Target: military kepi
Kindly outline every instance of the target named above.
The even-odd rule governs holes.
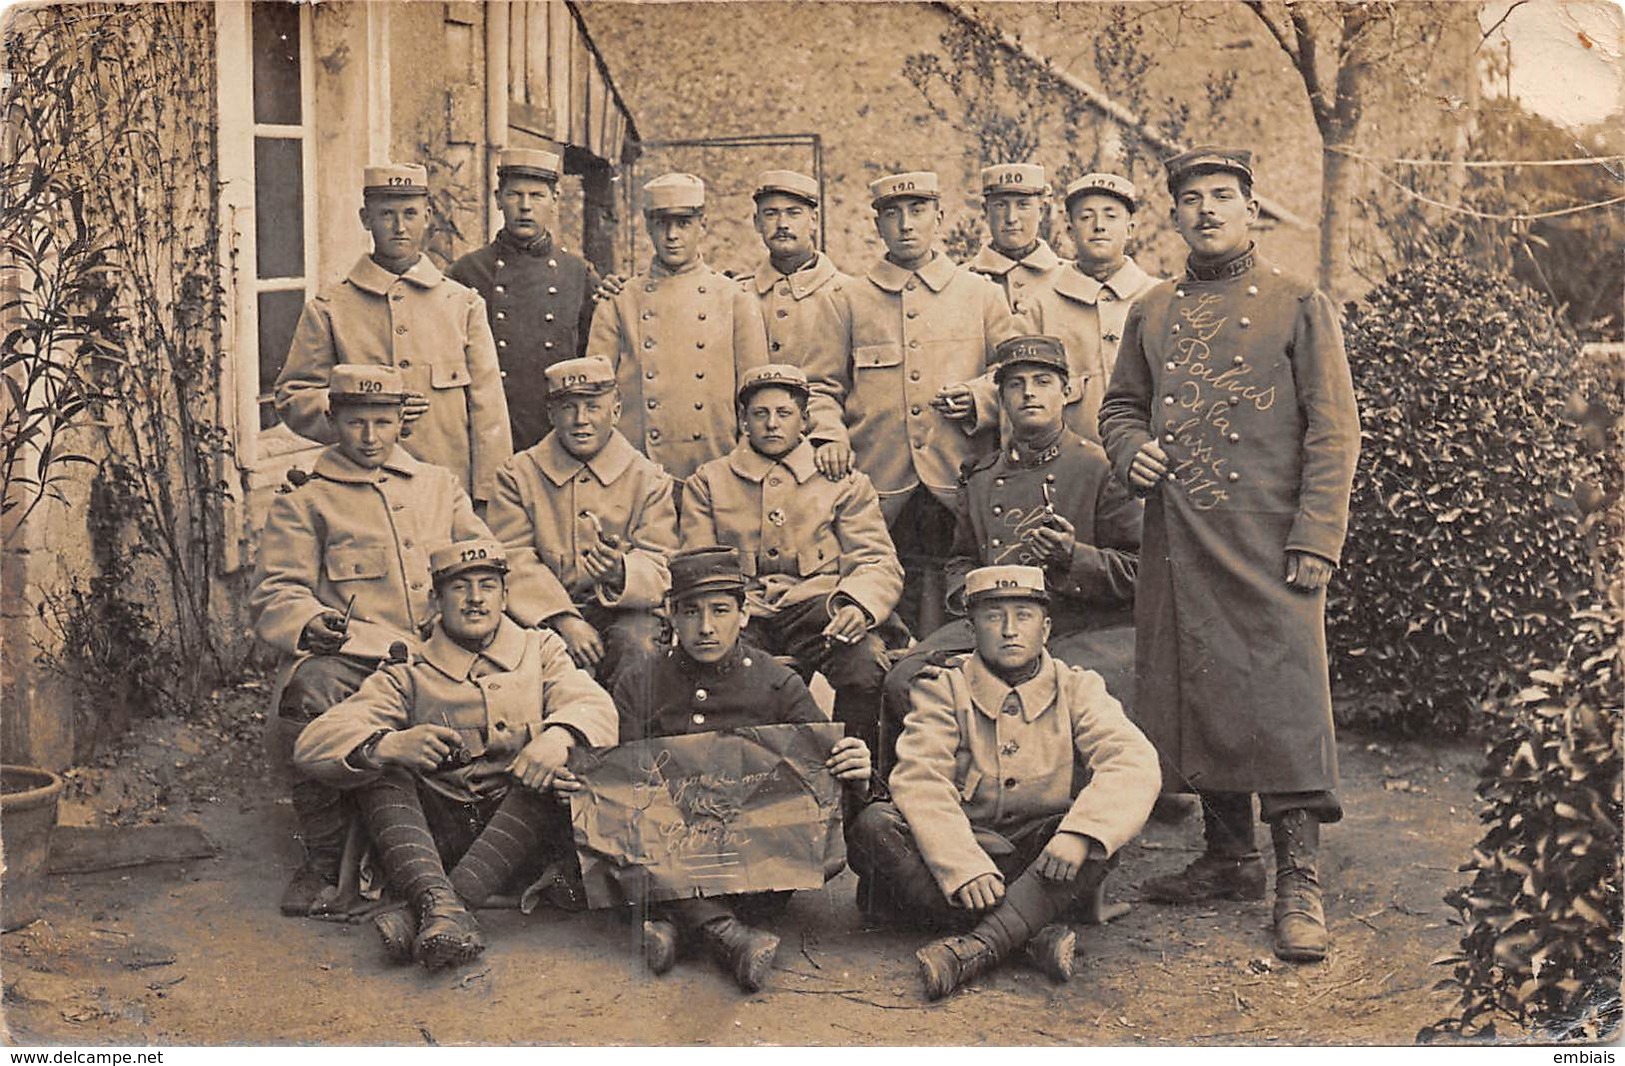
[[[941,199],[938,175],[930,171],[921,171],[888,175],[870,183],[872,206],[878,208],[894,199],[909,198]]]
[[[1050,192],[1044,166],[1028,163],[1006,163],[984,168],[981,172],[982,194],[986,196],[1011,193],[1044,195]]]
[[[820,205],[819,186],[816,180],[800,173],[786,170],[769,170],[759,173],[757,180],[757,186],[753,193],[753,200],[759,201],[762,197],[772,194],[783,194],[799,199],[815,208]]]
[[[364,167],[363,190],[365,196],[414,195],[428,195],[428,171],[424,166],[415,164],[385,164]]]
[[[1069,210],[1074,200],[1088,194],[1101,194],[1113,197],[1122,202],[1131,213],[1138,211],[1139,197],[1136,186],[1127,178],[1113,174],[1096,172],[1085,175],[1068,184],[1064,193],[1064,204]]]
[[[1027,599],[1047,603],[1049,599],[1042,568],[1019,565],[985,566],[971,571],[966,575],[965,592],[967,604],[973,605],[979,602],[996,599]]]
[[[535,149],[505,149],[499,153],[497,168],[498,178],[513,176],[534,177],[556,183],[561,169],[561,157],[553,152]]]
[[[705,593],[718,592],[744,593],[745,581],[739,554],[736,548],[729,546],[709,546],[681,551],[670,557],[671,598],[674,603],[682,599]]]
[[[329,408],[348,405],[400,405],[405,401],[407,391],[403,375],[395,367],[385,365],[337,364],[330,373],[327,391]]]
[[[1212,145],[1200,145],[1163,160],[1163,164],[1167,173],[1167,182],[1169,190],[1176,193],[1184,180],[1193,175],[1202,173],[1227,172],[1236,174],[1250,186],[1253,182],[1252,153],[1248,150]]]
[[[1061,339],[1046,335],[1025,335],[1006,339],[995,347],[995,383],[1002,383],[1004,377],[1011,368],[1018,365],[1036,365],[1057,371],[1065,379],[1069,372],[1064,344]]]
[[[797,392],[804,396],[810,395],[810,385],[805,372],[799,367],[788,364],[768,364],[747,370],[741,380],[737,393],[737,401],[741,404],[745,403],[749,395],[756,390],[765,387],[778,387]]]
[[[568,395],[601,395],[616,387],[615,369],[608,360],[600,355],[561,361],[546,368],[544,373],[547,395],[553,398]]]
[[[506,573],[509,568],[504,548],[501,543],[491,538],[480,538],[455,542],[439,547],[431,552],[430,563],[432,581],[437,585],[457,575],[476,570],[484,570]]]
[[[643,211],[646,215],[677,214],[693,214],[703,210],[705,203],[705,185],[701,178],[691,174],[674,172],[662,175],[648,182],[642,189]]]

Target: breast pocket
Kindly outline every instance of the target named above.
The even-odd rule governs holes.
[[[431,366],[431,386],[435,389],[442,389],[465,388],[471,383],[471,376],[466,366],[462,365],[447,365],[438,363]]]
[[[389,557],[386,549],[381,547],[351,547],[327,550],[325,561],[327,578],[332,582],[385,579],[389,573]]]
[[[855,370],[880,369],[900,366],[903,358],[901,345],[889,343],[856,347],[853,352],[853,365]]]

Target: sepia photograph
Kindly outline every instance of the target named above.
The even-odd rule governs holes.
[[[0,1042],[85,1062],[163,1062],[160,1049],[339,1049],[363,1061],[439,1048],[1068,1048],[1142,1058],[1158,1049],[1538,1048],[1554,1062],[1610,1062],[1621,1032],[1625,577],[1625,11],[1614,0],[18,0],[0,8]]]

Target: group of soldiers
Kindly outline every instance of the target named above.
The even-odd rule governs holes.
[[[1359,429],[1335,312],[1327,297],[1260,259],[1249,234],[1258,212],[1249,152],[1205,145],[1166,160],[1173,224],[1191,249],[1183,278],[1153,279],[1128,256],[1141,195],[1122,175],[1085,174],[1060,195],[1078,256],[1064,262],[1040,236],[1054,195],[1041,165],[1005,163],[981,171],[990,244],[962,266],[934,247],[944,218],[936,173],[901,172],[870,183],[875,226],[886,250],[860,277],[843,274],[817,246],[819,183],[791,170],[761,173],[753,198],[765,254],[751,276],[724,276],[705,263],[706,187],[697,176],[667,173],[641,190],[653,257],[646,272],[604,279],[557,241],[559,156],[529,149],[501,153],[496,193],[505,224],[493,242],[440,272],[420,250],[429,219],[427,172],[414,164],[367,167],[360,216],[374,250],[306,306],[275,393],[278,413],[297,432],[328,445],[271,506],[251,606],[259,636],[285,655],[276,720],[292,750],[292,797],[306,858],[281,900],[284,912],[303,916],[343,906],[346,856],[363,840],[396,901],[373,918],[388,957],[436,968],[470,960],[484,948],[473,910],[516,887],[564,906],[580,904],[567,801],[585,785],[569,768],[572,748],[828,718],[806,685],[821,673],[844,731],[825,766],[845,786],[847,850],[866,917],[945,932],[917,953],[931,998],[1020,953],[1058,981],[1072,976],[1076,922],[1106,919],[1101,884],[1164,792],[1198,794],[1207,848],[1185,871],[1143,883],[1151,900],[1264,899],[1267,877],[1255,840],[1253,795],[1275,843],[1275,952],[1290,961],[1322,959],[1328,948],[1316,859],[1319,825],[1340,818],[1323,633],[1324,587],[1341,550]],[[705,945],[749,991],[768,980],[779,940],[766,929],[785,894],[630,903],[650,970],[669,971],[683,945]]]

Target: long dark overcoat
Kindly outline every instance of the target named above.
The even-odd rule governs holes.
[[[1154,437],[1171,457],[1171,474],[1147,499],[1136,598],[1136,718],[1163,757],[1165,788],[1255,792],[1333,790],[1337,776],[1324,630],[1325,594],[1296,592],[1285,583],[1287,550],[1304,551],[1337,563],[1346,531],[1348,501],[1359,444],[1358,415],[1335,308],[1326,295],[1248,253],[1209,278],[1188,275],[1159,285],[1139,299],[1129,315],[1119,359],[1100,413],[1103,441],[1118,476],[1124,479],[1139,446]]]

